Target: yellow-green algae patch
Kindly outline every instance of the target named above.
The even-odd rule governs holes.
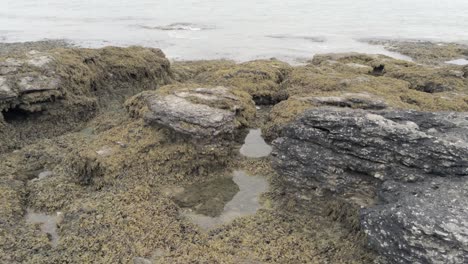
[[[208,67],[193,76],[189,81],[204,84],[218,85],[230,87],[237,87],[249,93],[257,104],[269,104],[278,102],[287,98],[287,94],[281,88],[279,84],[285,79],[292,68],[289,64],[273,59],[271,60],[261,60],[253,61],[232,65],[224,65],[221,67]],[[179,67],[186,68],[189,70],[194,66],[179,65]],[[204,61],[202,65],[207,64]]]

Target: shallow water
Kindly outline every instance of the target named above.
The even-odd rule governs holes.
[[[80,45],[95,47],[110,45],[142,45],[162,48],[169,57],[177,59],[195,59],[228,58],[239,60],[275,57],[289,61],[293,61],[311,57],[315,53],[356,51],[360,52],[392,54],[381,47],[372,46],[355,40],[363,38],[397,38],[426,39],[446,41],[468,41],[468,20],[466,14],[468,7],[468,0],[435,1],[421,0],[354,0],[331,0],[327,1],[311,0],[292,0],[288,1],[262,0],[255,1],[239,0],[235,1],[191,0],[154,1],[150,0],[116,1],[95,0],[91,1],[75,0],[0,0],[0,40],[9,42],[38,40],[46,38],[53,39],[68,39]]]
[[[243,145],[240,150],[240,153],[244,156],[252,158],[258,158],[267,156],[271,153],[272,149],[272,147],[266,143],[262,136],[261,131],[261,129],[251,129],[245,139],[245,143]]]
[[[55,247],[58,245],[57,223],[59,216],[57,215],[49,215],[42,213],[37,213],[33,211],[28,209],[25,217],[27,222],[27,223],[34,224],[40,224],[41,230],[42,232],[47,233],[51,241],[52,246]]]
[[[259,195],[267,190],[268,184],[265,178],[257,176],[251,176],[242,171],[234,171],[232,181],[238,186],[239,190],[229,202],[223,204],[223,209],[218,216],[215,217],[197,213],[192,210],[188,210],[184,212],[184,215],[194,223],[198,225],[204,229],[208,229],[230,222],[238,217],[255,214],[256,211],[261,208],[259,201]],[[229,192],[234,187],[229,184],[224,187]],[[223,192],[223,187],[217,190]],[[222,202],[220,199],[218,202]]]
[[[459,65],[463,66],[464,65],[468,65],[468,60],[466,59],[455,59],[457,60],[453,60],[445,62],[445,63],[450,64]]]

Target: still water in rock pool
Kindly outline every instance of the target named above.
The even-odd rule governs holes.
[[[267,190],[268,184],[265,178],[257,176],[251,176],[241,170],[233,172],[233,178],[218,179],[213,181],[195,185],[188,188],[181,194],[175,197],[178,204],[182,207],[187,207],[183,214],[194,223],[205,229],[209,229],[225,223],[227,223],[238,217],[254,214],[261,207],[259,201],[259,195]]]
[[[468,60],[463,58],[459,59],[457,59],[445,62],[448,64],[460,65],[461,66],[468,65]]]
[[[37,213],[29,209],[28,208],[25,218],[26,218],[26,222],[32,224],[40,224],[41,231],[47,234],[50,240],[53,247],[56,247],[58,244],[57,223],[59,222],[61,217],[61,213],[57,213],[57,215],[49,215],[42,213]]]
[[[272,147],[268,145],[262,137],[261,134],[261,130],[259,129],[251,129],[246,137],[244,145],[240,148],[240,153],[244,156],[252,158],[258,158],[267,156],[271,153],[272,149]]]
[[[174,196],[175,201],[180,207],[185,208],[183,214],[187,217],[194,223],[205,229],[209,229],[229,222],[238,217],[254,214],[261,207],[259,201],[259,195],[268,190],[268,184],[266,179],[262,177],[249,175],[244,171],[240,170],[236,170],[228,177],[224,177],[204,182],[196,183],[187,187],[181,192]],[[269,155],[272,149],[262,138],[260,129],[252,129],[248,134],[239,152],[244,156],[254,158],[264,157]]]

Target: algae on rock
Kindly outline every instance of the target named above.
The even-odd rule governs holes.
[[[124,48],[108,47],[96,50],[86,49],[55,49],[43,52],[32,51],[21,53],[6,54],[0,58],[0,104],[1,116],[0,121],[5,128],[0,130],[2,143],[0,148],[0,152],[23,146],[40,138],[59,135],[78,127],[84,122],[90,119],[98,110],[123,100],[128,96],[147,89],[154,89],[163,84],[171,82],[171,74],[169,70],[169,62],[160,50],[137,47]]]

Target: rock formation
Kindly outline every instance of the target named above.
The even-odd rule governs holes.
[[[425,112],[398,110],[369,111],[338,108],[318,108],[307,111],[298,119],[285,127],[282,132],[282,136],[273,142],[275,162],[275,166],[284,177],[284,181],[293,186],[311,191],[331,192],[335,196],[344,197],[352,204],[357,202],[358,206],[371,207],[362,213],[362,227],[369,237],[372,246],[396,263],[462,263],[468,259],[468,221],[466,217],[467,196],[467,187],[465,178],[468,174],[468,113],[438,112]],[[367,198],[372,197],[377,192],[381,194],[376,206],[363,203],[359,199],[363,192]]]
[[[0,131],[0,153],[8,149],[15,148],[33,142],[39,138],[63,134],[71,129],[75,128],[95,115],[96,111],[123,100],[127,97],[146,89],[156,89],[159,85],[171,82],[171,74],[169,70],[169,62],[161,51],[157,49],[147,49],[139,47],[123,48],[109,47],[97,50],[81,49],[59,49],[41,52],[35,51],[14,53],[0,59],[0,125],[9,128]]]
[[[165,93],[160,91],[146,92],[137,95],[127,103],[127,108],[133,113],[142,111],[141,107],[145,108],[143,116],[147,123],[154,124],[172,129],[174,131],[194,138],[203,139],[210,139],[225,135],[235,135],[236,130],[248,126],[248,121],[252,119],[255,111],[253,102],[247,93],[230,89],[223,87],[215,87],[207,88],[194,85],[190,87],[184,86],[179,87],[165,88],[169,93]]]

